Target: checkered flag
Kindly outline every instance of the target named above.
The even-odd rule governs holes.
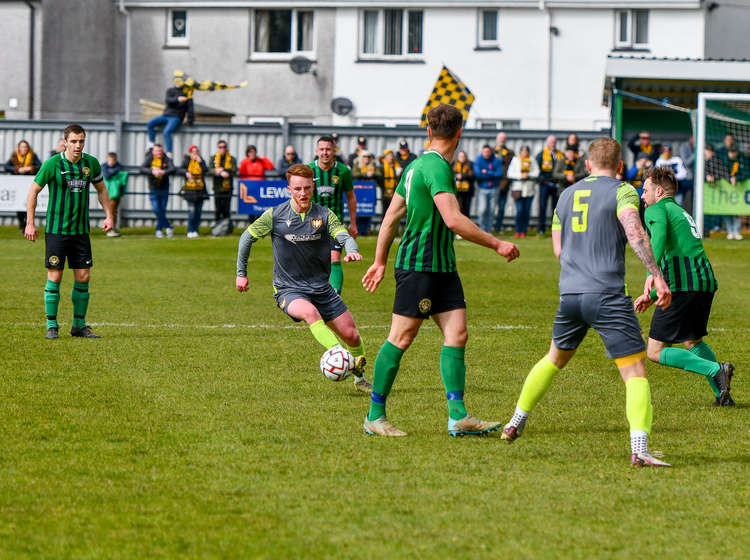
[[[222,82],[212,81],[198,81],[187,75],[182,70],[174,70],[174,82],[177,87],[182,87],[184,92],[187,97],[192,97],[193,91],[214,91],[241,88],[246,86],[248,82],[245,81],[237,85],[226,84]]]
[[[469,112],[475,97],[464,83],[445,66],[443,66],[439,76],[427,102],[422,115],[420,126],[427,127],[427,113],[432,108],[442,104],[450,104],[462,111],[465,122],[468,118]]]

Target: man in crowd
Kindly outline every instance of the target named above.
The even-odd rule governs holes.
[[[682,206],[686,195],[686,188],[685,181],[687,178],[687,171],[681,158],[673,153],[671,144],[666,143],[661,146],[661,154],[655,163],[656,167],[666,166],[671,168],[677,181],[678,189],[675,195],[675,201]]]
[[[661,152],[661,146],[653,144],[651,141],[651,134],[647,131],[642,131],[632,137],[628,143],[628,147],[635,157],[641,152],[645,153],[651,161],[654,164],[659,157]]]
[[[24,236],[33,243],[38,234],[34,221],[38,195],[46,185],[49,189],[49,200],[47,209],[45,233],[47,280],[44,292],[45,309],[47,321],[47,339],[59,339],[59,325],[57,318],[60,296],[60,285],[66,260],[74,275],[74,285],[72,293],[73,313],[73,322],[70,333],[72,337],[99,338],[86,324],[85,320],[89,302],[90,269],[93,263],[89,233],[89,186],[93,184],[98,194],[99,201],[105,213],[102,229],[106,232],[113,228],[111,204],[98,160],[83,151],[85,140],[85,131],[80,125],[72,124],[66,127],[63,134],[66,141],[65,151],[46,160],[32,182],[27,199],[27,222]]]
[[[194,119],[194,107],[192,98],[187,95],[182,86],[174,86],[166,89],[165,100],[165,108],[162,114],[148,121],[147,128],[150,148],[154,145],[156,136],[156,128],[162,126],[167,155],[168,158],[173,159],[173,141],[172,134],[183,121],[187,118],[187,124],[192,126]]]
[[[230,214],[231,202],[233,191],[233,180],[234,176],[237,171],[237,164],[236,160],[229,152],[226,140],[219,140],[217,144],[217,153],[212,156],[210,160],[210,171],[213,177],[214,204],[215,206],[215,219],[217,224],[222,221],[230,219]]]
[[[510,442],[520,437],[526,425],[529,414],[544,395],[555,377],[572,358],[591,326],[602,337],[608,357],[615,361],[626,387],[626,415],[630,426],[631,464],[635,466],[670,466],[651,455],[648,444],[653,409],[644,365],[645,347],[632,302],[625,289],[625,243],[629,243],[654,280],[657,296],[657,305],[665,309],[670,305],[671,293],[655,261],[649,241],[640,221],[638,195],[632,186],[614,178],[622,171],[621,148],[619,143],[610,138],[600,138],[591,143],[586,164],[591,175],[568,188],[561,194],[554,218],[552,235],[554,252],[561,264],[559,285],[560,303],[554,322],[552,342],[548,353],[532,368],[525,381],[514,414],[503,430],[502,438]]]
[[[582,158],[579,152],[574,145],[567,145],[564,152],[564,157],[556,161],[553,173],[553,178],[557,180],[561,192],[573,184],[579,181],[588,174],[584,156]]]
[[[367,139],[363,136],[359,136],[357,140],[357,147],[355,151],[350,154],[346,162],[349,168],[353,168],[356,164],[356,160],[361,156],[362,152],[367,151]],[[335,161],[336,149],[336,140],[334,140],[332,136],[327,137],[331,138],[333,145],[334,159]]]
[[[490,233],[492,232],[495,200],[498,200],[500,204],[505,205],[507,194],[507,189],[504,195],[498,196],[504,168],[501,160],[495,156],[491,147],[485,144],[482,148],[481,154],[476,159],[473,167],[476,184],[478,226],[484,231]]]
[[[627,181],[629,181],[637,191],[639,195],[642,193],[644,177],[646,171],[654,165],[646,152],[639,152],[636,157],[633,165],[628,170],[625,177]]]
[[[702,338],[707,335],[707,326],[714,295],[718,285],[710,262],[705,253],[701,237],[692,218],[673,198],[679,185],[670,167],[658,166],[646,172],[642,198],[646,206],[644,217],[657,263],[672,292],[672,304],[666,309],[656,308],[651,323],[646,356],[653,362],[697,373],[705,377],[715,396],[714,406],[731,406],[735,404],[729,392],[735,366],[726,362],[719,363],[712,349]],[[652,290],[653,278],[648,276],[643,293],[634,303],[636,311],[640,313],[646,310],[656,297],[656,291]],[[684,343],[686,349],[670,347],[678,343]]]
[[[284,151],[284,155],[279,161],[276,168],[281,174],[285,175],[288,168],[295,164],[302,162],[296,152],[295,148],[291,145],[287,145]]]
[[[496,211],[494,219],[494,231],[503,232],[503,226],[504,216],[508,193],[510,188],[511,180],[502,175],[498,183],[499,187],[496,193]],[[495,154],[502,164],[502,172],[506,173],[512,160],[515,155],[514,151],[507,146],[507,133],[500,131],[496,137],[496,145],[494,149]]]
[[[157,219],[155,237],[160,238],[174,238],[174,231],[168,218],[166,212],[169,194],[169,177],[174,174],[176,170],[171,159],[164,152],[163,147],[159,144],[154,144],[151,150],[146,153],[145,159],[140,169],[141,173],[148,175],[149,195],[150,202]]]
[[[480,230],[469,218],[461,213],[456,196],[455,180],[450,163],[460,140],[463,118],[461,111],[450,105],[440,105],[427,112],[430,148],[416,160],[404,174],[386,214],[378,237],[375,260],[362,280],[366,291],[374,292],[384,277],[389,250],[402,216],[407,215],[406,227],[395,263],[396,291],[390,332],[376,358],[370,409],[364,421],[364,433],[395,438],[407,435],[388,421],[385,408],[387,399],[399,369],[402,356],[416,336],[424,320],[431,317],[442,331],[444,342],[440,357],[440,369],[447,396],[449,413],[448,432],[451,436],[480,435],[499,429],[499,423],[479,420],[468,414],[464,402],[466,368],[464,358],[467,339],[466,306],[453,248],[454,235],[459,234],[466,240],[489,248],[509,262],[519,256],[517,247]]]
[[[417,155],[410,152],[408,144],[406,140],[401,140],[399,143],[397,162],[402,169],[406,169],[407,166],[415,160],[417,159]]]
[[[553,212],[557,204],[559,194],[558,183],[553,177],[554,166],[556,162],[564,158],[564,156],[556,147],[556,138],[553,134],[546,138],[544,149],[535,157],[540,171],[538,178],[540,187],[539,200],[539,220],[538,235],[544,235],[546,230],[547,201],[551,200],[551,208]]]

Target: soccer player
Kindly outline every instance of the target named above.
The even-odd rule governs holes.
[[[295,321],[305,321],[317,341],[327,349],[339,345],[338,336],[344,342],[355,359],[354,384],[358,391],[371,392],[372,386],[364,377],[365,358],[362,341],[351,313],[341,298],[329,283],[330,267],[330,241],[332,237],[346,249],[345,262],[362,260],[356,243],[331,209],[313,203],[313,169],[306,164],[295,164],[287,169],[288,190],[292,199],[266,211],[242,234],[238,247],[236,289],[241,292],[248,292],[247,264],[252,244],[259,239],[271,234],[274,258],[273,278],[274,296],[278,306]]]
[[[726,362],[719,363],[710,346],[703,341],[717,284],[711,265],[705,253],[701,236],[691,216],[675,202],[674,195],[677,191],[677,179],[671,168],[663,166],[646,170],[642,198],[646,206],[645,223],[650,234],[654,255],[663,276],[668,283],[673,294],[672,305],[666,310],[656,308],[652,319],[646,354],[651,361],[704,375],[715,394],[714,406],[733,406],[734,402],[729,392],[735,366]],[[644,312],[652,303],[654,295],[652,288],[653,280],[649,275],[642,295],[635,302],[636,312]],[[683,343],[687,349],[670,347],[676,343]]]
[[[343,225],[343,201],[342,192],[346,196],[350,221],[349,232],[352,238],[356,238],[358,234],[356,223],[356,200],[353,189],[352,175],[350,170],[345,164],[335,159],[335,140],[330,136],[321,136],[317,141],[316,154],[317,158],[308,165],[314,170],[314,192],[313,201],[332,210]],[[341,294],[343,283],[343,271],[341,263],[342,246],[334,238],[331,242],[331,267],[330,282],[338,294]]]
[[[439,105],[428,112],[429,149],[408,166],[404,172],[383,221],[378,238],[375,259],[362,281],[366,291],[374,292],[384,277],[389,250],[402,217],[406,215],[406,226],[395,262],[396,291],[390,333],[379,351],[375,364],[370,410],[364,420],[364,432],[371,435],[402,436],[407,434],[391,424],[386,417],[386,401],[398,372],[403,354],[414,340],[424,320],[431,317],[441,330],[445,341],[440,356],[440,369],[448,401],[448,431],[451,436],[482,435],[501,428],[499,423],[479,420],[468,414],[464,402],[466,368],[464,358],[467,339],[466,306],[462,285],[457,270],[453,245],[455,234],[461,235],[464,239],[489,248],[510,262],[520,255],[515,244],[502,241],[483,231],[461,212],[457,199],[454,175],[450,164],[461,136],[463,118],[461,111],[450,105]]]
[[[586,166],[591,175],[567,188],[561,195],[553,217],[552,235],[554,252],[561,264],[559,283],[560,303],[554,322],[553,336],[549,352],[532,368],[525,381],[513,417],[503,430],[502,439],[512,442],[521,435],[529,414],[546,392],[554,378],[573,356],[591,326],[603,340],[608,358],[614,359],[626,387],[626,415],[629,423],[632,452],[630,464],[641,466],[670,466],[649,453],[648,443],[653,411],[644,363],[645,347],[631,301],[625,290],[625,243],[629,243],[654,280],[658,306],[666,310],[671,300],[671,292],[656,264],[648,237],[640,222],[638,196],[632,185],[614,178],[622,172],[621,145],[611,138],[599,138],[590,144]]]
[[[73,337],[100,338],[85,322],[89,301],[90,269],[93,263],[89,232],[89,185],[93,184],[98,194],[98,199],[106,215],[102,228],[105,232],[113,229],[113,216],[111,204],[98,160],[83,151],[85,140],[85,131],[80,125],[70,124],[64,129],[65,149],[45,161],[31,184],[27,200],[27,223],[24,236],[33,243],[38,235],[34,220],[38,194],[45,186],[49,186],[49,200],[47,208],[45,232],[47,280],[44,292],[45,309],[47,320],[47,339],[56,339],[60,336],[57,318],[60,297],[59,290],[66,259],[74,274],[72,297],[74,318],[70,333]]]

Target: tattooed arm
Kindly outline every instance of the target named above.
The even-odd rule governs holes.
[[[657,294],[657,298],[656,305],[665,310],[671,303],[671,291],[662,276],[655,259],[648,236],[641,223],[639,214],[637,210],[630,207],[622,209],[618,215],[618,218],[623,227],[629,243],[636,255],[654,279],[654,284]]]

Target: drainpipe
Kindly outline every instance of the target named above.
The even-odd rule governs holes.
[[[127,121],[130,117],[131,74],[130,69],[131,62],[130,58],[131,26],[130,15],[124,5],[124,0],[119,0],[118,4],[119,12],[125,16],[125,42],[124,81],[124,96],[123,119]]]
[[[29,90],[28,101],[28,117],[31,121],[34,117],[34,109],[35,67],[35,28],[36,10],[32,2],[28,0],[26,0],[26,4],[30,9],[30,28],[29,51],[29,75],[28,86]]]

